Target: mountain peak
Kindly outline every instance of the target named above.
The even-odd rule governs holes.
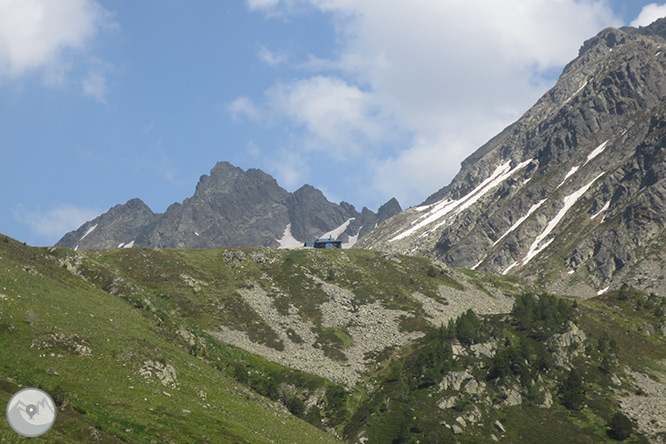
[[[587,297],[597,295],[626,283],[646,291],[664,295],[666,290],[657,283],[666,276],[666,254],[666,163],[663,147],[666,143],[666,42],[666,18],[644,28],[606,29],[584,43],[579,56],[566,67],[556,85],[519,119],[468,157],[451,183],[431,195],[422,205],[405,211],[387,221],[359,242],[359,246],[400,253],[419,254],[437,258],[452,266],[472,268],[502,274],[515,274],[529,277],[553,291]]]
[[[79,249],[104,249],[140,246],[180,248],[207,248],[229,246],[261,246],[280,247],[300,245],[324,235],[340,236],[350,245],[376,225],[377,214],[373,213],[358,213],[352,205],[345,203],[337,204],[329,202],[321,191],[307,184],[292,193],[281,188],[273,177],[259,169],[244,170],[227,162],[218,162],[208,175],[201,176],[193,196],[182,202],[171,204],[164,214],[154,214],[140,199],[133,199],[122,205],[117,205],[98,218],[65,235],[56,245]]]

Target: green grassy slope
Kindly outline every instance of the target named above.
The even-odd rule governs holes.
[[[523,295],[539,293],[513,277],[501,277],[473,271],[449,269],[424,258],[388,255],[370,251],[275,250],[264,248],[235,248],[211,250],[133,249],[77,253],[63,248],[30,248],[0,235],[0,399],[5,401],[22,387],[40,386],[62,402],[54,429],[36,442],[170,442],[297,443],[340,442],[336,435],[348,442],[395,443],[493,442],[492,434],[502,441],[516,443],[545,442],[610,442],[607,425],[622,398],[639,393],[630,376],[632,371],[660,377],[666,358],[664,300],[627,289],[573,304],[560,297],[531,317],[505,303]],[[571,368],[579,369],[585,397],[575,409],[564,388]],[[4,422],[0,420],[0,441],[23,442]],[[219,331],[249,348],[254,354],[221,341]],[[634,432],[627,442],[644,443],[646,438]],[[441,322],[461,316],[450,328],[438,328]],[[469,307],[488,315],[466,315]]]
[[[167,329],[159,311],[142,308],[143,300],[130,301],[108,293],[92,282],[72,273],[58,260],[72,255],[70,251],[29,248],[7,238],[0,240],[0,397],[5,404],[11,395],[21,387],[41,387],[52,394],[59,393],[65,400],[53,429],[35,442],[88,442],[92,441],[149,443],[154,442],[228,442],[251,443],[336,442],[333,438],[290,414],[278,404],[258,395],[229,376],[216,362],[229,361],[237,351],[230,348],[220,349],[215,363],[191,353],[187,340]],[[5,421],[0,421],[0,441],[21,442]]]

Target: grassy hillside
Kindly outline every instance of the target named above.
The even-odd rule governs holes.
[[[36,386],[49,391],[60,405],[55,428],[37,442],[237,442],[241,443],[390,442],[491,442],[494,438],[507,442],[600,442],[611,442],[607,424],[620,410],[635,419],[629,442],[646,442],[636,428],[653,438],[659,434],[662,363],[666,358],[663,300],[628,288],[590,300],[576,302],[546,295],[511,278],[447,268],[424,258],[389,255],[363,250],[328,251],[239,248],[213,250],[130,249],[79,253],[60,248],[30,248],[0,235],[0,393],[5,401],[21,387]],[[22,441],[2,420],[0,441]]]
[[[75,257],[67,250],[29,248],[5,237],[0,243],[0,394],[4,403],[21,387],[41,387],[54,395],[61,406],[53,429],[46,435],[30,442],[171,442],[175,443],[228,442],[253,443],[336,442],[334,438],[290,414],[284,407],[257,394],[230,376],[225,368],[248,357],[258,370],[287,371],[221,344],[214,344],[215,357],[208,360],[193,353],[187,340],[176,332],[175,325],[162,311],[150,309],[149,296],[144,299],[137,294],[124,298],[110,294],[90,279],[78,276],[60,260]],[[20,442],[19,437],[1,420],[0,439],[4,442]],[[302,378],[309,381],[318,379],[307,375]]]

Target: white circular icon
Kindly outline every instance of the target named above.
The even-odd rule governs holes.
[[[14,394],[7,405],[7,419],[9,424],[16,433],[26,437],[35,437],[40,436],[47,432],[55,422],[56,412],[56,408],[53,400],[48,393],[36,388],[25,388]]]

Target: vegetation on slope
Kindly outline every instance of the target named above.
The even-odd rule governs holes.
[[[203,343],[205,336],[199,336],[200,343],[191,344],[181,335],[175,322],[181,320],[154,307],[150,298],[139,293],[119,297],[101,289],[92,278],[85,279],[74,272],[73,264],[59,259],[74,257],[69,250],[29,248],[6,238],[0,241],[0,349],[3,355],[0,370],[0,392],[5,402],[22,387],[40,387],[52,394],[60,405],[54,428],[35,442],[126,442],[139,443],[162,442],[184,443],[219,442],[257,443],[282,442],[333,442],[337,440],[290,414],[284,407],[259,395],[234,378],[235,363],[244,362],[252,371],[247,381],[262,372],[269,376],[260,378],[263,384],[278,384],[280,378],[325,386],[329,383],[317,377],[296,372],[214,341]],[[3,420],[0,426],[0,439],[4,442],[23,442]],[[200,355],[197,348],[206,348],[208,357]]]
[[[659,376],[664,359],[664,299],[627,288],[591,300],[575,301],[539,293],[511,278],[445,268],[426,259],[361,251],[273,250],[259,247],[212,250],[134,249],[78,253],[63,248],[30,248],[4,237],[0,241],[0,392],[6,400],[21,387],[39,386],[51,393],[59,404],[58,420],[43,442],[331,442],[405,443],[492,442],[494,438],[508,442],[646,442],[638,430],[650,429],[618,401],[639,391],[632,381],[633,371]],[[242,345],[262,346],[256,351],[274,351],[280,359],[296,350],[317,353],[331,365],[305,373],[225,343],[216,332],[223,331],[244,335]],[[354,351],[387,331],[409,341],[377,348],[355,362]],[[362,361],[352,374],[356,380],[321,377],[332,369],[347,370]],[[22,441],[5,423],[0,428],[0,438],[12,443]],[[283,361],[295,367],[313,356],[306,354]],[[507,296],[517,303],[487,309]],[[374,315],[378,323],[362,324]],[[378,327],[389,323],[391,331]]]
[[[426,336],[403,357],[395,360],[378,375],[375,385],[378,389],[364,397],[345,429],[345,436],[352,441],[363,439],[368,443],[397,443],[512,442],[590,443],[623,440],[636,443],[648,441],[636,431],[635,423],[619,410],[618,400],[636,391],[625,372],[657,369],[666,356],[663,334],[646,335],[646,325],[663,325],[665,300],[630,290],[589,301],[570,301],[547,294],[526,293],[518,297],[510,315],[480,318],[469,312]]]

